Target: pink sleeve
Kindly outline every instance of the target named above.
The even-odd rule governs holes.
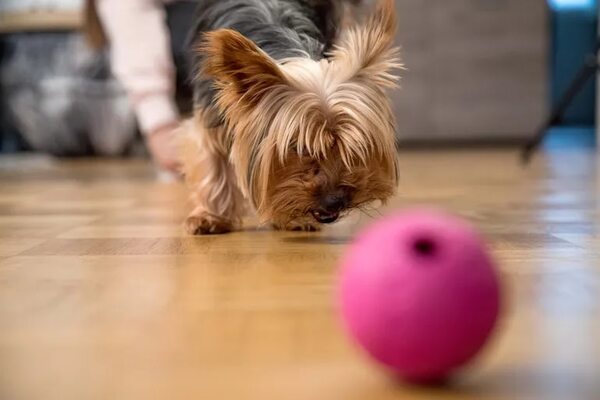
[[[98,12],[102,20],[103,26],[111,43],[111,59],[114,72],[124,85],[132,102],[142,133],[147,134],[158,128],[178,121],[179,118],[174,98],[175,72],[170,48],[169,35],[164,7],[158,0],[97,0]]]

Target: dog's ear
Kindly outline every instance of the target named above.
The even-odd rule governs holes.
[[[242,102],[246,105],[256,105],[261,99],[273,86],[286,84],[285,78],[276,62],[263,51],[253,42],[236,31],[228,29],[219,29],[205,34],[198,51],[203,52],[204,62],[201,74],[214,79],[218,88],[222,90],[221,97],[230,97],[229,101],[236,103]]]
[[[332,59],[340,65],[347,79],[362,79],[370,81],[384,87],[394,87],[399,77],[393,74],[394,70],[403,68],[398,56],[398,48],[393,47],[393,43],[397,24],[394,0],[379,0],[374,13],[362,24],[350,27],[342,31],[339,40],[331,54]]]

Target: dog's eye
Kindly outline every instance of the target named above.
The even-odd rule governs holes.
[[[304,174],[303,179],[307,181],[312,181],[320,172],[320,168],[317,166],[313,166],[306,169]]]

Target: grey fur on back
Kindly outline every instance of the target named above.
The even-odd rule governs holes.
[[[223,28],[232,29],[239,32],[256,43],[259,47],[277,61],[293,57],[305,57],[317,60],[322,59],[330,48],[336,36],[341,16],[342,2],[356,3],[360,0],[200,0],[193,40],[201,40],[203,33]],[[195,105],[208,110],[214,99],[214,91],[210,80],[195,78]],[[192,73],[197,77],[203,62],[202,54],[194,54]],[[219,115],[213,114],[208,122],[210,126],[218,126],[223,122]]]

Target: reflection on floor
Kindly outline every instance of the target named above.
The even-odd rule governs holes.
[[[46,159],[0,159],[0,399],[16,399],[288,399],[596,399],[600,389],[600,248],[599,167],[595,150],[560,146],[550,153],[538,153],[529,167],[519,166],[517,150],[402,152],[400,195],[386,208],[372,214],[376,217],[413,204],[442,207],[473,221],[485,235],[500,265],[506,289],[505,314],[493,343],[472,368],[459,375],[451,386],[421,389],[395,383],[366,359],[342,334],[334,311],[336,263],[346,244],[372,217],[358,214],[320,233],[307,234],[272,232],[248,218],[246,231],[215,237],[188,237],[180,227],[187,208],[185,191],[180,183],[156,183],[151,169],[143,161],[50,161]]]

